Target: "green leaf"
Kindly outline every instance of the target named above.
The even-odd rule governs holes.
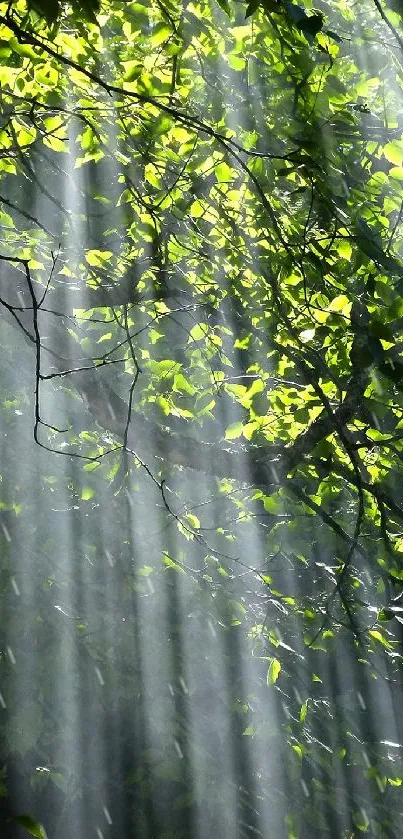
[[[164,22],[160,22],[154,27],[153,32],[150,38],[150,44],[155,47],[157,47],[169,38],[172,34],[172,28],[168,24]]]
[[[87,251],[85,256],[87,261],[89,265],[96,267],[102,266],[106,262],[109,260],[112,255],[112,251],[103,251],[94,249]]]
[[[348,315],[351,307],[351,303],[348,297],[344,295],[339,295],[332,300],[328,308],[328,311],[335,312],[342,312]]]
[[[37,839],[47,839],[45,832],[39,823],[36,822],[33,818],[28,815],[22,815],[14,818],[13,817],[13,821],[22,826],[29,834]]]
[[[184,574],[185,573],[184,569],[173,560],[169,556],[167,553],[165,553],[162,560],[164,565],[168,568],[172,569],[178,573]]]
[[[223,161],[215,167],[215,174],[218,182],[222,183],[226,183],[230,182],[234,175],[233,169],[224,161]]]
[[[403,779],[399,777],[391,778],[392,777],[388,778],[388,783],[392,786],[398,787],[402,786],[403,782]]]
[[[53,23],[58,19],[61,9],[60,4],[57,0],[29,0],[28,4],[30,8],[33,8],[41,17],[45,18],[49,25]]]
[[[308,706],[308,700],[306,700],[302,705],[300,711],[300,721],[302,724],[305,720],[307,714]]]
[[[273,515],[277,515],[281,513],[284,508],[284,504],[278,494],[270,496],[263,496],[262,500],[265,511]]]
[[[296,4],[288,0],[284,0],[283,5],[289,17],[293,22],[298,24],[304,20],[307,16],[303,8]]]
[[[256,729],[253,727],[255,726],[247,726],[243,732],[243,736],[254,736],[256,733]]]
[[[386,145],[383,149],[383,154],[387,160],[396,166],[399,167],[403,164],[403,142],[395,140],[386,144]]]
[[[279,660],[275,658],[273,658],[268,669],[267,676],[267,683],[268,685],[276,683],[280,673],[281,669],[281,664]]]
[[[389,649],[393,648],[391,644],[379,630],[369,630],[368,634],[369,634],[371,638],[377,641],[383,646]]]
[[[193,528],[197,530],[200,528],[200,521],[197,516],[191,513],[187,513],[184,517],[185,521]]]
[[[259,8],[261,4],[261,0],[251,0],[248,4],[246,9],[245,18],[249,17]]]
[[[323,25],[323,18],[322,14],[317,14],[313,15],[307,16],[304,20],[299,23],[299,28],[303,33],[311,36],[315,36],[322,29]]]
[[[383,622],[392,620],[395,616],[393,611],[392,610],[387,608],[384,608],[378,612],[378,620]]]
[[[227,428],[225,432],[225,439],[237,439],[242,435],[244,426],[242,422],[238,421],[238,422],[233,423],[229,426]]]

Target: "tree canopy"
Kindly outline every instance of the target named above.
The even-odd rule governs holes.
[[[0,413],[3,431],[0,506],[2,533],[0,638],[2,783],[6,794],[9,761],[27,763],[34,792],[55,788],[63,799],[54,835],[70,838],[65,816],[97,793],[90,775],[101,735],[88,748],[88,767],[74,765],[77,726],[95,725],[87,713],[121,716],[135,703],[138,765],[126,771],[123,787],[135,796],[136,828],[94,822],[94,836],[188,837],[213,835],[283,837],[399,836],[403,735],[400,718],[403,624],[403,249],[403,4],[398,0],[255,1],[97,0],[0,2],[0,296],[1,318]],[[13,814],[24,835],[45,836],[33,797],[33,812]],[[125,790],[121,808],[134,804]]]

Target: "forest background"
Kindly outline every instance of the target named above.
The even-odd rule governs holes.
[[[403,252],[400,238],[403,218],[403,5],[400,0],[211,2],[93,0],[0,2],[0,104],[1,510],[0,721],[2,816],[8,836],[71,839],[229,837],[394,837],[401,836],[403,552]]]

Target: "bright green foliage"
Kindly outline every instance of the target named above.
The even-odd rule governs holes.
[[[391,837],[403,773],[401,750],[389,745],[402,730],[393,724],[401,682],[403,547],[403,251],[401,241],[403,222],[403,8],[400,3],[312,2],[179,2],[63,2],[0,3],[0,225],[0,304],[5,321],[1,416],[5,428],[20,415],[39,443],[60,454],[39,454],[34,486],[50,510],[82,516],[86,582],[102,606],[100,517],[105,516],[113,533],[109,567],[119,555],[124,569],[114,596],[127,606],[183,582],[192,601],[187,613],[196,628],[206,615],[227,645],[228,671],[236,658],[261,663],[258,679],[232,695],[226,706],[242,733],[268,751],[279,738],[290,788],[285,823],[288,837],[326,836],[332,816],[339,811],[342,836]],[[61,656],[45,616],[50,593],[64,578],[52,532],[46,528],[37,564],[38,607],[25,616],[45,649],[41,689],[28,709],[35,723],[9,727],[19,753],[57,735],[38,710]],[[107,644],[100,628],[88,626],[85,605],[72,620],[80,647],[125,699],[137,677],[131,645],[130,620],[116,624],[116,650]],[[3,476],[3,513],[34,517],[35,506],[7,460]],[[140,522],[137,540],[151,553],[133,565],[132,512]],[[197,660],[206,679],[218,676],[213,647]],[[259,770],[259,795],[275,800],[273,777]],[[265,703],[274,695],[279,716],[274,732],[268,728]],[[372,721],[388,700],[390,728],[379,731]],[[0,582],[12,602],[12,573],[6,556]],[[151,709],[163,741],[163,716],[154,695]],[[162,659],[169,659],[170,642],[155,635]],[[160,759],[167,774],[179,771],[166,757]],[[11,374],[17,366],[23,370],[17,390]],[[154,509],[158,527],[143,524]],[[75,656],[66,641],[66,668]],[[67,452],[70,475],[59,466]],[[34,349],[37,377],[29,360]]]
[[[281,670],[281,665],[278,659],[273,659],[270,665],[267,676],[267,680],[268,684],[275,684],[277,680]]]
[[[17,818],[16,821],[17,823],[25,828],[28,834],[39,839],[45,839],[45,835],[41,826],[36,823],[30,816],[24,815]]]

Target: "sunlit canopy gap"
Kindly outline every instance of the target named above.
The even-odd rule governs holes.
[[[2,585],[0,713],[5,829],[22,836],[172,839],[217,835],[246,837],[399,836],[401,818],[398,797],[402,780],[399,699],[401,650],[400,607],[402,501],[400,497],[400,230],[403,146],[398,117],[401,107],[399,13],[380,13],[379,4],[323,3],[319,11],[303,3],[235,4],[111,3],[86,3],[86,21],[68,8],[44,11],[49,24],[20,3],[0,4],[1,156],[0,160],[2,363]]]

